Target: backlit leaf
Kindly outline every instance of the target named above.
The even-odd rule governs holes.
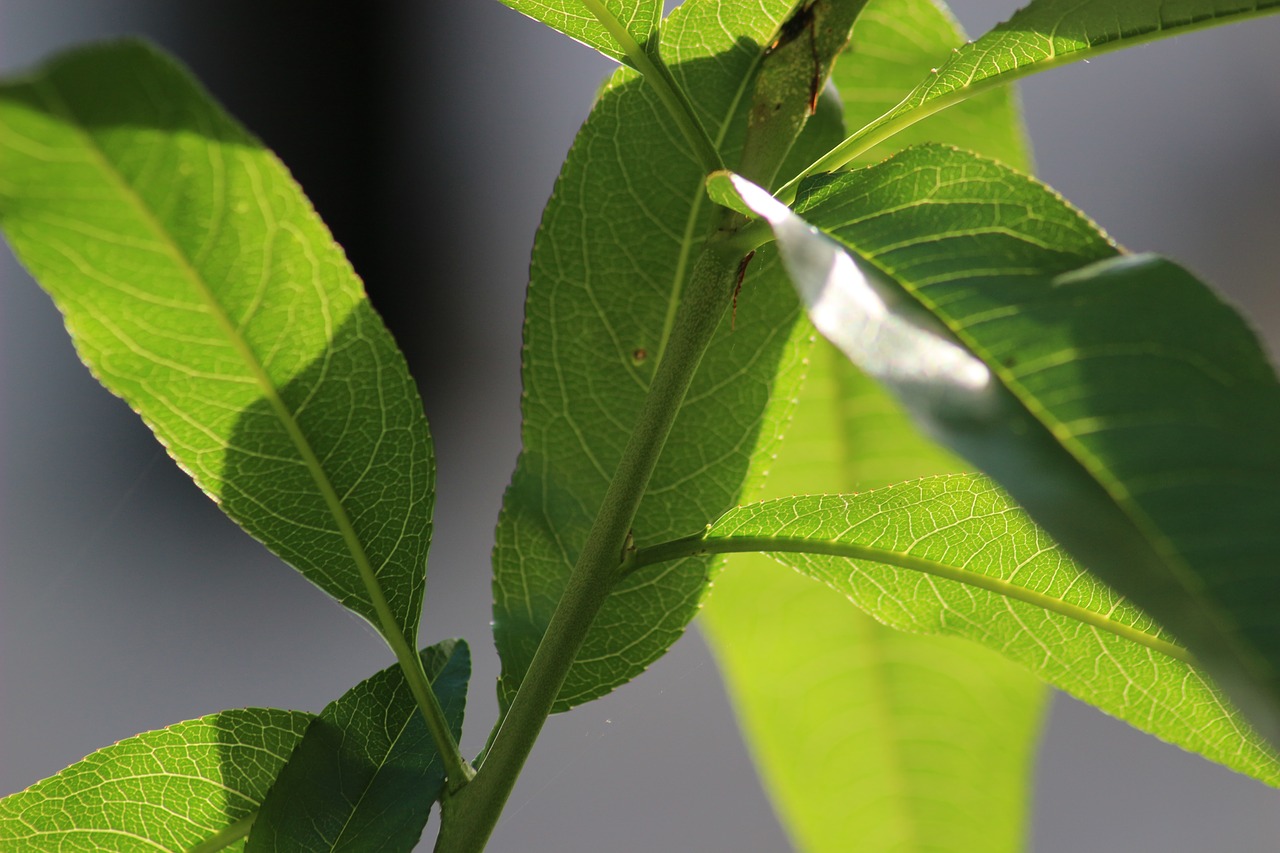
[[[230,516],[315,583],[389,636],[401,634],[412,644],[420,617],[434,488],[432,447],[418,394],[399,351],[369,303],[355,274],[302,193],[277,159],[216,106],[183,69],[144,44],[121,42],[77,50],[0,89],[0,223],[17,255],[57,303],[81,357],[103,384],[137,411],[173,457]]]
[[[582,0],[501,0],[508,6],[616,60],[629,64],[624,48],[618,40]],[[662,0],[597,0],[601,11],[615,25],[626,31],[639,46],[645,47],[655,32],[662,16]]]
[[[1173,263],[1145,256],[1119,256],[1077,213],[1036,183],[996,163],[949,149],[922,146],[861,172],[815,178],[804,185],[799,211],[863,260],[833,249],[834,242],[755,191],[759,211],[777,222],[781,241],[797,250],[788,263],[798,287],[811,297],[815,322],[860,365],[889,385],[930,433],[990,473],[1078,560],[1173,631],[1269,739],[1280,737],[1280,631],[1272,618],[1280,581],[1266,566],[1280,536],[1274,521],[1280,500],[1280,384],[1249,327],[1203,285]]]
[[[397,666],[386,669],[356,686],[330,705],[313,721],[263,803],[246,848],[247,853],[271,851],[411,851],[418,842],[431,809],[443,790],[446,771],[401,669]],[[455,742],[460,736],[470,670],[469,650],[463,641],[449,641],[420,651],[426,674],[449,722]]]
[[[687,151],[659,100],[634,72],[622,68],[605,89],[568,156],[534,246],[524,334],[522,453],[500,516],[494,560],[495,637],[504,668],[498,691],[504,704],[513,696],[549,621],[609,483],[665,345],[687,275],[716,209],[705,196],[703,170]],[[704,358],[633,525],[637,543],[660,542],[697,528],[736,503],[745,481],[754,482],[773,449],[797,388],[809,335],[797,330],[798,306],[780,270],[765,251],[752,262],[735,313],[729,312]],[[737,157],[751,68],[791,3],[778,0],[747,6],[726,0],[688,0],[664,23],[664,54],[730,163]],[[620,582],[596,620],[560,694],[559,711],[596,697],[636,676],[682,634],[705,589],[712,560],[688,560]]]
[[[1169,634],[1133,605],[1084,572],[987,479],[973,475],[950,475],[919,480],[862,494],[783,498],[735,509],[709,528],[703,541],[710,549],[771,551],[777,559],[843,593],[876,618],[902,630],[972,639],[1022,664],[1053,684],[1146,731],[1280,788],[1280,761]]]
[[[244,709],[227,711],[132,737],[103,749],[26,790],[0,800],[0,848],[13,853],[162,850],[169,851],[240,851],[261,802],[313,718],[308,713],[268,709]]]

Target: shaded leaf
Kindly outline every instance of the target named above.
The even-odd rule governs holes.
[[[826,176],[807,183],[798,210],[872,265],[832,250],[833,240],[769,207],[803,264],[790,265],[801,290],[812,287],[822,301],[814,324],[835,329],[836,342],[899,395],[929,431],[999,480],[1045,529],[1088,567],[1175,633],[1270,739],[1280,734],[1280,632],[1272,618],[1280,579],[1266,567],[1280,536],[1275,523],[1280,481],[1280,386],[1255,337],[1239,317],[1186,271],[1166,261],[1144,256],[1118,256],[1083,219],[1048,190],[998,164],[953,150],[922,146],[860,173]],[[874,336],[893,335],[904,352],[892,356]],[[865,330],[854,342],[848,331],[860,324]],[[836,308],[849,320],[841,333]]]
[[[13,853],[55,851],[132,851],[143,849],[182,851],[241,850],[257,809],[314,716],[305,712],[239,708],[134,736],[103,749],[26,790],[0,800],[0,847]]]
[[[624,47],[582,0],[501,0],[509,7],[621,62],[630,64]],[[601,11],[615,25],[626,31],[639,46],[644,48],[656,31],[662,16],[662,0],[598,0]]]
[[[446,771],[400,667],[391,667],[364,681],[327,706],[313,722],[264,801],[245,851],[411,851],[418,842],[432,807],[443,791]],[[448,641],[420,651],[425,671],[448,720],[455,742],[460,736],[470,670],[469,649],[464,641]]]
[[[320,587],[389,635],[415,636],[421,610],[434,487],[432,448],[421,404],[401,354],[365,297],[360,281],[282,164],[214,104],[182,68],[143,44],[120,42],[73,51],[0,89],[0,221],[18,257],[59,305],[79,354],[100,381],[137,411],[173,457],[230,516]]]
[[[574,144],[546,210],[534,249],[524,331],[522,452],[499,519],[494,559],[495,637],[504,668],[498,690],[504,704],[510,701],[537,647],[597,511],[663,351],[686,276],[716,211],[705,195],[703,170],[679,142],[680,136],[656,96],[625,68],[610,81]],[[682,408],[634,523],[636,541],[647,544],[685,533],[737,503],[745,482],[755,482],[774,448],[799,381],[808,334],[795,328],[799,310],[780,270],[764,251],[751,263],[735,315],[727,312]],[[664,24],[663,45],[673,71],[731,163],[738,154],[750,69],[791,3],[777,0],[749,7],[719,0],[688,0]],[[595,621],[555,706],[559,711],[601,695],[638,674],[678,638],[697,609],[713,562],[689,560],[620,582]]]

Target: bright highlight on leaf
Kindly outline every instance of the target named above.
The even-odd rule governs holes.
[[[797,849],[813,853],[925,849],[939,853],[1017,853],[1025,849],[1033,797],[1031,776],[1050,689],[1038,677],[988,648],[958,637],[909,633],[883,625],[851,604],[844,594],[781,566],[764,554],[733,554],[717,579],[699,622],[719,665],[745,739],[777,814]],[[811,353],[797,410],[764,487],[767,498],[815,492],[844,493],[963,469],[967,466],[920,436],[888,394],[856,371],[834,347],[819,339]],[[860,127],[893,106],[920,77],[945,60],[964,39],[953,19],[933,0],[870,0],[857,18],[850,46],[832,72],[848,127]],[[919,138],[949,142],[1024,169],[1028,159],[1013,91],[1008,88],[989,92],[910,128]],[[725,196],[715,197],[715,175],[707,187],[714,201],[742,204],[723,172]],[[886,143],[900,149],[909,143],[902,134]],[[893,150],[877,150],[868,157],[881,160]]]
[[[274,851],[411,851],[418,842],[431,809],[443,790],[446,771],[401,670],[393,666],[358,684],[329,706],[313,721],[261,807],[246,849],[247,853]],[[463,641],[448,641],[421,651],[424,668],[457,741],[460,736],[470,670],[469,649]]]
[[[26,790],[0,800],[0,848],[11,853],[45,853],[49,851],[134,851],[138,850],[197,851],[240,850],[260,804],[314,716],[303,712],[268,709],[244,709],[227,711],[132,737],[103,749]]]
[[[412,647],[420,618],[434,488],[432,446],[418,395],[400,352],[370,305],[355,274],[302,193],[277,159],[223,112],[180,67],[140,42],[121,42],[70,52],[0,91],[0,222],[17,255],[58,304],[81,357],[103,384],[137,411],[175,459],[226,513],[322,589],[375,625],[392,642]]]
[[[1280,738],[1280,647],[1270,583],[1259,583],[1258,568],[1280,541],[1274,515],[1280,507],[1280,450],[1272,439],[1280,430],[1280,385],[1251,331],[1234,312],[1185,271],[1166,261],[1142,256],[1116,257],[1077,214],[1039,185],[1001,166],[960,152],[926,145],[860,172],[815,178],[804,184],[798,209],[822,234],[767,208],[788,224],[774,231],[799,257],[829,246],[829,235],[885,273],[920,310],[925,310],[997,378],[988,408],[949,406],[958,390],[950,390],[929,407],[922,424],[936,438],[990,473],[1051,534],[1088,567],[1174,631],[1269,739]],[[846,269],[832,259],[829,268],[787,263],[801,291],[826,281]],[[864,364],[912,407],[918,391],[872,363]],[[969,388],[967,373],[958,369],[951,378],[951,389]]]

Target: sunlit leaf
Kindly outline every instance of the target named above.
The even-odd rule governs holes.
[[[503,703],[510,700],[537,647],[607,488],[669,335],[686,276],[717,209],[705,197],[703,169],[688,155],[658,98],[630,70],[622,69],[607,86],[569,153],[534,247],[524,333],[522,453],[499,520],[494,561],[495,637],[504,668],[499,688]],[[755,482],[773,450],[797,389],[809,335],[796,327],[799,310],[780,270],[765,251],[752,262],[735,312],[727,312],[680,413],[633,526],[637,543],[657,542],[695,529],[737,502],[745,483]],[[791,4],[786,0],[747,5],[719,0],[688,0],[664,24],[664,54],[730,163],[737,157],[752,65]],[[690,560],[620,582],[596,620],[556,704],[559,711],[596,697],[636,676],[679,637],[696,610],[713,563],[707,560]]]
[[[397,347],[369,304],[355,274],[302,193],[277,159],[216,106],[183,69],[142,43],[122,42],[77,50],[0,89],[0,223],[19,258],[57,302],[81,357],[103,384],[137,411],[175,459],[226,512],[316,584],[389,635],[416,636],[430,535],[434,477],[431,443],[418,394]]]
[[[825,171],[842,164],[879,141],[928,116],[989,89],[1047,69],[1144,42],[1280,11],[1280,0],[1045,0],[1033,0],[1009,19],[975,41],[962,46],[935,67],[895,106],[861,127],[825,164],[814,171]]]
[[[798,850],[812,851],[924,849],[961,853],[1023,850],[1029,821],[1030,773],[1047,692],[1041,680],[994,652],[960,638],[902,632],[879,623],[850,604],[846,597],[761,555],[735,554],[718,578],[701,619],[763,781]],[[963,464],[919,436],[895,402],[823,340],[812,353],[798,409],[766,482],[766,495],[852,491],[963,468]],[[931,0],[870,0],[857,19],[849,49],[837,62],[834,73],[848,126],[858,127],[891,107],[931,67],[944,60],[964,38],[952,20]],[[1023,136],[1010,88],[980,96],[916,126],[920,137],[950,142],[1017,164],[1026,163]],[[728,181],[724,202],[738,199]]]
[[[400,667],[391,667],[356,686],[330,705],[313,721],[263,803],[246,848],[247,853],[271,851],[411,851],[418,842],[431,809],[443,790],[446,771]],[[460,736],[470,670],[469,650],[463,641],[448,641],[421,651],[424,668],[457,741]]]
[[[798,209],[840,245],[754,189],[747,200],[775,225],[796,286],[805,294],[815,323],[863,367],[889,386],[933,435],[998,479],[1042,526],[1085,565],[1173,631],[1270,739],[1280,733],[1280,632],[1271,616],[1277,596],[1277,577],[1265,567],[1280,535],[1274,520],[1280,499],[1280,451],[1273,439],[1280,429],[1280,385],[1249,327],[1202,284],[1173,263],[1146,256],[1119,256],[1078,214],[1042,187],[1002,166],[952,149],[921,146],[870,169],[807,181]]]
[[[616,60],[629,64],[625,50],[617,38],[583,0],[501,0],[508,6]],[[638,46],[645,47],[655,32],[662,15],[662,0],[599,0],[598,6],[611,25],[622,29]]]
[[[28,789],[0,800],[0,848],[13,853],[45,853],[49,851],[118,851],[155,850],[192,851],[241,850],[258,808],[313,717],[308,713],[268,709],[242,709],[223,712],[132,737],[101,750]]]
[[[953,475],[920,480],[862,494],[783,498],[733,510],[707,530],[705,546],[715,550],[769,550],[779,560],[845,594],[869,613],[901,630],[970,638],[1019,662],[1053,684],[1146,731],[1280,788],[1280,761],[1170,635],[1137,608],[1078,567],[999,490],[984,478],[972,475]]]

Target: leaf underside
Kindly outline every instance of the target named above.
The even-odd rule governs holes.
[[[303,712],[268,709],[240,709],[227,711],[132,737],[103,749],[25,790],[0,800],[0,847],[13,853],[60,851],[213,850],[240,851],[252,817],[314,716]]]
[[[238,523],[328,593],[385,632],[388,626],[361,577],[361,564],[376,578],[395,629],[413,641],[420,616],[435,483],[431,441],[415,386],[397,349],[339,248],[281,163],[223,112],[177,64],[141,43],[126,41],[79,49],[0,89],[0,223],[20,260],[55,299],[80,356],[100,381],[137,411],[182,468]]]
[[[1048,692],[1039,679],[995,652],[959,638],[895,631],[850,606],[847,597],[799,574],[783,570],[765,555],[734,554],[719,577],[701,620],[767,789],[798,850],[821,851],[925,849],[960,853],[1022,850],[1028,825],[1029,777]],[[895,402],[823,340],[813,350],[797,413],[766,483],[765,494],[776,497],[814,491],[849,492],[957,469],[963,464],[920,437]],[[838,60],[832,78],[841,94],[846,127],[860,127],[892,107],[928,69],[942,62],[964,38],[952,19],[930,0],[872,0],[857,18],[849,51]],[[1025,141],[1011,88],[986,93],[916,126],[888,145],[933,139],[976,149],[1020,167],[1026,163]],[[890,153],[887,145],[867,155],[867,162]]]
[[[1279,683],[1273,670],[1280,634],[1271,616],[1280,581],[1265,567],[1280,534],[1275,525],[1280,467],[1280,386],[1253,334],[1235,313],[1186,272],[1165,260],[1120,256],[1086,221],[1051,192],[999,164],[951,149],[924,145],[861,172],[814,178],[803,186],[797,211],[876,267],[865,280],[884,290],[899,288],[905,302],[885,315],[931,348],[918,350],[920,373],[903,379],[895,363],[871,363],[939,438],[991,473],[1048,532],[1093,571],[1173,631],[1269,738],[1274,735]],[[966,352],[963,372],[950,373],[936,353]],[[912,315],[921,314],[942,331],[931,331]],[[821,241],[793,229],[799,243]],[[975,385],[974,366],[988,378]]]
[[[524,331],[523,449],[499,519],[494,557],[494,632],[503,667],[498,693],[504,705],[510,701],[540,640],[606,489],[663,350],[685,275],[714,214],[703,188],[704,175],[653,93],[625,68],[610,81],[574,144],[546,210],[534,249]],[[751,263],[734,316],[727,315],[703,360],[634,523],[637,544],[663,541],[695,529],[737,502],[745,483],[755,482],[772,451],[798,386],[808,335],[797,331],[798,307],[780,270],[765,251]],[[679,637],[696,611],[714,561],[690,559],[635,575],[618,585],[596,620],[556,702],[560,711],[602,695],[643,671]],[[731,163],[742,141],[724,127],[740,128],[750,69],[790,2],[771,0],[755,8],[711,0],[689,0],[664,23],[664,56]]]
[[[971,639],[1020,663],[1054,685],[1143,730],[1274,786],[1280,787],[1280,760],[1164,629],[1122,597],[1080,569],[991,482],[975,475],[953,475],[919,480],[858,495],[835,495],[779,499],[732,510],[709,530],[708,541],[758,537],[827,553],[774,553],[773,557],[836,590],[888,625],[907,631]]]
[[[893,107],[863,124],[850,124],[858,129],[851,142],[893,131],[990,88],[1000,86],[1028,75],[1115,50],[1195,30],[1244,20],[1280,11],[1279,0],[1056,0],[1033,0],[1007,20],[976,40],[959,46],[953,53],[922,77],[908,95]],[[1001,157],[998,151],[987,151],[988,156]]]
[[[613,59],[630,65],[629,60],[617,40],[587,8],[581,0],[501,0],[505,5],[570,37]],[[603,0],[603,5],[609,14],[631,37],[639,46],[644,47],[658,27],[662,14],[662,0]]]
[[[252,829],[246,853],[273,851],[410,851],[418,843],[432,806],[444,790],[445,772],[443,763],[400,668],[391,667],[362,682],[325,708],[312,723],[267,796]],[[448,641],[420,651],[425,672],[445,714],[455,741],[460,737],[470,670],[469,650],[463,641]]]

